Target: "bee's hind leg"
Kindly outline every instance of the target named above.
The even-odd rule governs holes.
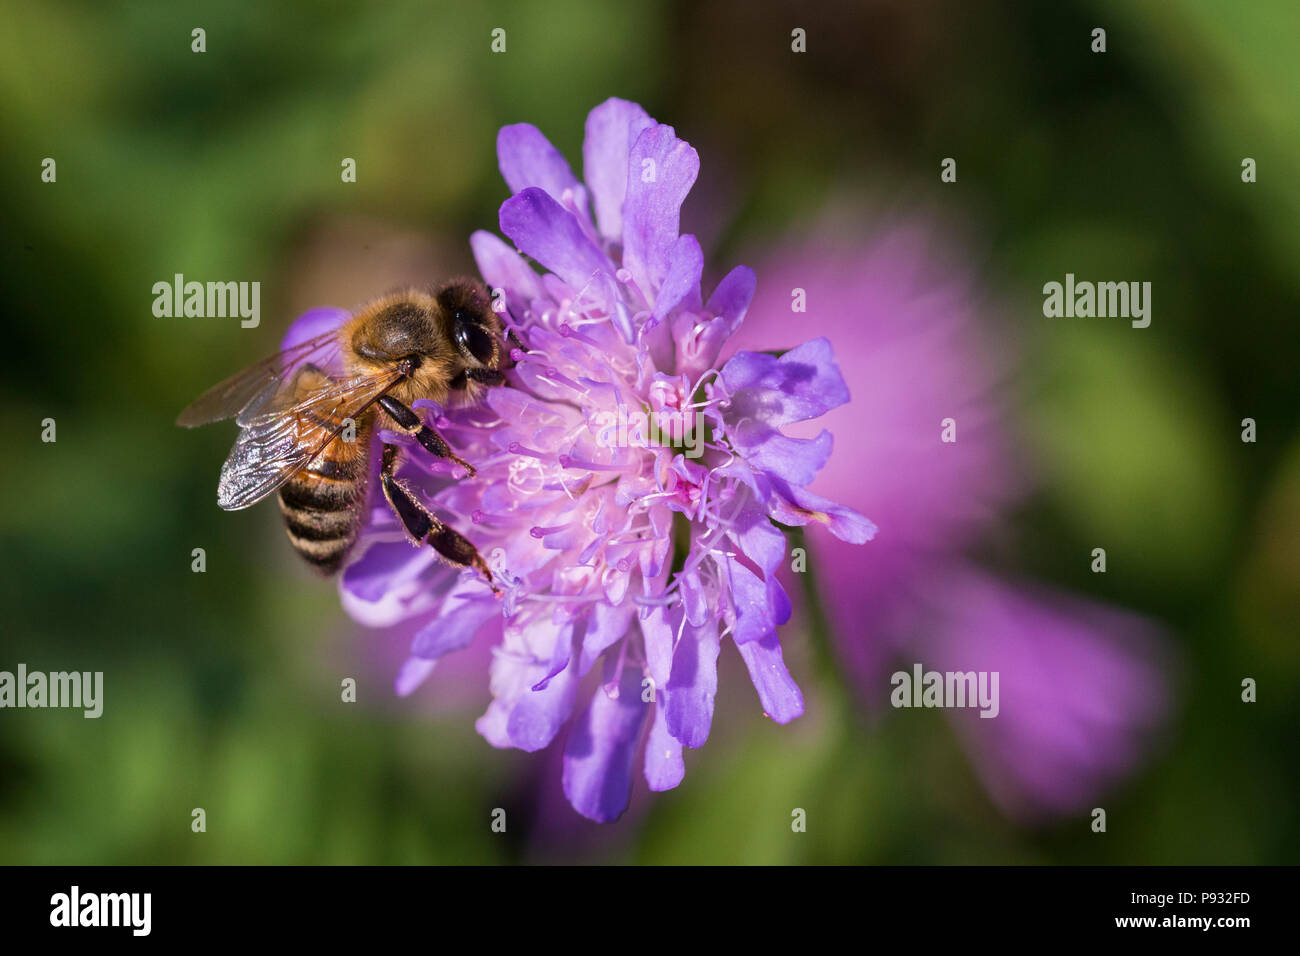
[[[394,475],[400,451],[396,445],[384,444],[381,477],[382,488],[386,499],[415,544],[428,543],[442,559],[453,566],[473,568],[483,575],[494,593],[500,593],[490,571],[474,544],[453,528],[444,523],[420,502],[408,486]]]

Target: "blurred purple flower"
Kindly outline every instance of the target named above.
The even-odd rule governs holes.
[[[1157,725],[1167,705],[1164,684],[1156,663],[1160,658],[1158,628],[1137,615],[1079,600],[1067,594],[1010,586],[980,573],[956,567],[930,585],[944,597],[934,604],[931,625],[917,634],[918,654],[944,671],[995,670],[1000,673],[1000,704],[1006,719],[984,720],[973,710],[950,712],[958,732],[976,758],[975,770],[1000,806],[1021,818],[1064,815],[1095,805],[1095,797],[1133,770],[1142,755],[1146,732]]]
[[[831,434],[788,438],[784,428],[819,417],[849,398],[826,339],[814,339],[780,356],[741,351],[719,364],[722,348],[741,324],[755,286],[754,272],[740,265],[723,278],[705,302],[700,287],[704,257],[694,235],[679,235],[679,211],[700,164],[694,149],[634,104],[612,98],[590,112],[583,151],[585,185],[536,127],[506,126],[497,137],[500,169],[514,195],[500,207],[501,232],[550,272],[540,275],[497,236],[478,231],[470,243],[500,312],[528,349],[514,351],[509,387],[494,389],[478,408],[445,409],[423,402],[430,422],[477,471],[475,479],[452,482],[449,466],[397,434],[383,433],[408,448],[403,476],[421,489],[436,512],[476,542],[504,593],[495,597],[478,574],[443,567],[430,548],[412,549],[379,499],[362,530],[366,551],[342,576],[343,604],[356,619],[374,627],[421,619],[396,689],[410,694],[448,653],[465,647],[490,626],[502,632],[491,667],[492,702],[475,726],[492,745],[535,751],[549,746],[579,707],[584,677],[598,668],[598,687],[571,725],[564,748],[562,784],[571,806],[592,820],[613,821],[627,806],[633,765],[644,737],[644,773],[651,790],[672,789],[683,777],[682,747],[700,747],[710,734],[721,642],[729,637],[744,660],[766,715],[783,724],[803,713],[803,696],[784,663],[776,629],[790,616],[790,602],[775,574],[788,546],[777,525],[820,524],[845,543],[862,544],[875,530],[865,517],[806,490],[830,455]]]
[[[882,530],[870,549],[847,548],[830,539],[813,542],[812,572],[841,654],[869,706],[889,700],[888,668],[901,659],[937,670],[1000,671],[1001,713],[996,719],[971,719],[973,711],[947,712],[976,761],[977,772],[1001,807],[1021,818],[1078,811],[1133,767],[1143,744],[1167,707],[1167,689],[1160,670],[1161,646],[1155,626],[1139,617],[1056,594],[1033,595],[967,570],[960,557],[1028,487],[1024,464],[1014,455],[998,392],[1010,354],[995,362],[979,302],[967,275],[922,223],[883,230],[872,242],[830,225],[799,247],[773,253],[737,344],[779,342],[792,326],[792,289],[805,291],[809,325],[835,338],[853,405],[830,412],[818,423],[838,435],[838,453],[817,478],[818,492],[870,511]],[[957,442],[940,441],[943,420],[956,422]]]

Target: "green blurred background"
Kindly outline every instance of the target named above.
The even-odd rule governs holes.
[[[1295,862],[1300,595],[1300,405],[1297,401],[1300,228],[1300,8],[1290,0],[1006,3],[689,2],[305,3],[0,3],[0,123],[6,326],[0,669],[105,671],[105,716],[91,721],[72,711],[0,710],[0,863],[518,862],[1244,863]],[[588,825],[563,806],[554,759],[490,749],[471,726],[488,701],[480,667],[464,669],[402,702],[389,689],[402,644],[351,625],[331,588],[297,567],[270,508],[225,515],[212,500],[232,429],[176,430],[174,414],[209,384],[273,350],[288,319],[314,304],[351,306],[395,284],[469,270],[468,233],[493,228],[505,190],[495,167],[495,130],[521,120],[537,124],[578,167],[586,111],[612,94],[638,101],[700,150],[704,168],[683,225],[702,236],[715,278],[739,249],[777,240],[845,193],[903,196],[966,222],[984,279],[1008,307],[994,319],[1025,345],[1020,438],[1052,478],[1004,530],[1034,577],[1159,617],[1177,637],[1184,665],[1179,708],[1162,749],[1109,803],[1111,832],[1100,838],[1078,819],[1028,830],[998,814],[940,716],[868,724],[806,647],[790,651],[811,712],[787,729],[759,719],[743,674],[723,672],[718,727],[677,791],[635,801],[618,825]],[[1106,336],[1097,322],[1042,336],[1040,283],[1058,274],[1062,247],[1081,276],[1137,273],[1155,282],[1159,315],[1142,336]],[[151,285],[180,271],[190,278],[262,282],[262,327],[244,331],[236,319],[155,319]],[[1090,540],[1086,526],[1144,557],[1135,573],[1095,575],[1064,551]],[[1075,431],[1104,418],[1106,441],[1074,442]],[[959,184],[939,183],[941,157],[959,156]],[[1240,677],[1260,679],[1259,704],[1240,703]],[[340,704],[340,677],[358,678],[360,702]],[[809,833],[790,832],[791,806],[809,809]],[[809,54],[790,54],[790,29],[808,30]],[[1092,27],[1109,31],[1105,56],[1087,51]],[[1239,419],[1258,420],[1258,444],[1239,442]],[[356,158],[358,182],[340,183],[341,158]],[[1258,161],[1258,183],[1240,182],[1242,157]],[[507,53],[489,52],[492,28],[506,29]],[[57,159],[57,183],[40,182],[42,158]],[[191,833],[191,808],[207,810],[207,833]],[[207,573],[190,572],[193,547],[207,549]],[[490,831],[493,807],[508,810],[507,833]],[[57,444],[39,440],[45,417],[57,419]],[[207,53],[191,53],[192,28],[205,28]]]

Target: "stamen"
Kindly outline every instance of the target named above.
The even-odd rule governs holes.
[[[572,602],[576,604],[588,604],[603,601],[605,597],[601,592],[587,595],[555,594],[527,594],[522,599],[533,601],[549,603],[555,603]]]
[[[513,454],[537,459],[543,461],[548,461],[552,458],[550,455],[527,447],[517,442],[511,442],[508,446],[508,451]]]
[[[580,468],[595,471],[623,471],[627,466],[623,464],[603,464],[586,461],[569,455],[561,454],[557,459],[561,468]]]
[[[644,607],[670,607],[680,603],[680,597],[676,595],[666,595],[658,597],[653,597],[641,595],[632,595],[633,602]]]
[[[534,526],[530,528],[530,534],[535,538],[540,539],[545,537],[550,534],[557,533],[568,529],[570,525],[567,524],[563,525],[546,527],[542,526]]]
[[[580,565],[589,565],[594,556],[604,544],[607,539],[603,536],[599,536],[592,541],[579,555],[577,562]]]
[[[575,391],[586,393],[587,389],[572,379],[559,372],[558,368],[551,366],[545,368],[543,377],[550,382],[563,385]]]
[[[585,334],[579,331],[567,322],[563,322],[558,327],[559,333],[564,337],[574,339],[597,348],[601,346],[596,340]]]

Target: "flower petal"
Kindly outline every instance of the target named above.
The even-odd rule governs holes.
[[[703,255],[698,241],[694,235],[683,235],[678,238],[669,252],[667,271],[654,303],[654,318],[662,320],[679,305],[689,310],[699,308],[700,292],[700,283],[703,267]]]
[[[670,677],[673,650],[674,629],[669,617],[668,609],[661,607],[655,607],[639,621],[646,657],[646,666],[657,687],[665,687]]]
[[[733,624],[732,637],[738,646],[775,636],[777,623],[784,623],[790,612],[789,600],[775,577],[765,582],[737,560],[726,557],[725,566],[731,601]]]
[[[791,438],[755,419],[745,419],[729,431],[732,443],[751,466],[792,485],[806,486],[812,483],[831,454],[833,437],[825,429],[812,439]]]
[[[737,418],[754,418],[774,427],[815,418],[849,401],[849,391],[835,362],[832,347],[826,338],[817,338],[804,343],[779,357],[764,353],[741,351],[731,358],[722,369],[722,378],[731,396],[729,416]]]
[[[682,756],[682,744],[670,734],[667,728],[663,707],[656,705],[650,731],[647,737],[644,761],[644,775],[650,790],[660,792],[672,789],[679,785],[684,776],[684,762]]]
[[[761,639],[736,645],[749,671],[751,679],[761,701],[765,714],[779,724],[786,724],[804,713],[804,702],[801,691],[785,667],[780,643],[774,631]]]
[[[431,675],[437,664],[437,660],[415,657],[410,657],[402,664],[394,681],[394,691],[400,697],[405,697],[411,694]]]
[[[553,678],[542,690],[523,692],[509,712],[506,729],[511,745],[526,752],[535,752],[549,745],[571,714],[577,690],[576,661],[571,658],[567,667]]]
[[[588,672],[603,651],[625,635],[632,619],[634,608],[630,601],[621,607],[602,602],[596,605],[588,619],[582,641],[582,649],[580,673],[584,675]]]
[[[749,499],[735,512],[728,535],[739,545],[740,551],[752,561],[769,577],[775,573],[778,565],[786,555],[788,543],[784,534],[772,524],[764,508],[754,499],[747,488],[743,491]]]
[[[629,156],[627,195],[624,205],[624,264],[648,301],[653,301],[668,271],[669,251],[678,238],[680,207],[695,181],[699,168],[699,159],[695,150],[677,137],[672,127],[661,124],[649,127],[638,136]]]
[[[388,542],[375,541],[360,557],[345,568],[339,580],[341,600],[346,612],[360,623],[372,627],[386,627],[432,609],[439,602],[438,591],[430,585],[432,579],[451,576],[451,570],[441,566],[431,548],[414,549],[406,540]]]
[[[555,274],[574,290],[583,290],[603,302],[611,314],[615,312],[618,297],[614,281],[614,267],[605,254],[592,243],[573,214],[540,188],[529,187],[502,204],[499,215],[502,232],[514,241],[521,251],[535,259]]]
[[[500,613],[500,603],[489,594],[485,595],[481,584],[474,580],[469,586],[459,585],[444,600],[437,615],[416,633],[412,641],[411,654],[415,657],[435,660],[450,652],[467,646],[482,625]]]
[[[714,366],[728,338],[739,328],[755,290],[755,273],[746,266],[737,266],[718,285],[705,307],[714,316],[701,321],[698,315],[683,314],[674,323],[673,334],[676,345],[678,371],[694,378]]]
[[[788,485],[778,479],[770,478],[773,491],[767,502],[771,516],[784,524],[802,526],[815,522],[825,525],[837,538],[852,544],[861,544],[873,539],[878,529],[874,523],[853,509],[838,504],[800,487]]]
[[[721,646],[716,623],[711,621],[700,627],[686,626],[674,652],[671,676],[664,694],[664,707],[668,732],[685,746],[695,748],[702,746],[709,735],[717,687],[717,660]]]
[[[726,319],[729,325],[728,334],[735,331],[742,321],[755,292],[756,284],[756,276],[754,270],[743,264],[733,268],[719,283],[706,304],[706,309],[714,315]]]
[[[650,705],[641,701],[639,671],[629,667],[624,669],[619,681],[617,698],[611,698],[602,686],[596,690],[586,710],[579,716],[569,734],[564,751],[562,781],[564,792],[574,809],[586,817],[598,822],[610,822],[617,819],[627,807],[631,788],[632,767],[642,726]]]
[[[535,126],[526,122],[502,127],[498,134],[497,143],[498,160],[501,173],[512,193],[517,193],[529,187],[539,187],[559,201],[566,190],[575,190],[579,184],[563,156]]]
[[[538,682],[532,685],[531,690],[536,693],[545,690],[551,680],[569,665],[572,653],[574,624],[570,622],[560,627],[558,635],[554,643],[551,661],[546,672]]]
[[[531,301],[544,295],[541,280],[523,258],[496,235],[479,229],[470,236],[470,244],[480,274],[491,287],[505,289],[508,298],[507,305],[521,314]]]
[[[629,174],[629,153],[638,136],[654,122],[640,105],[612,97],[593,109],[587,117],[583,149],[584,179],[592,199],[597,224],[602,237],[613,242],[621,242],[623,233],[623,209]]]
[[[280,349],[285,350],[340,326],[352,316],[347,310],[334,307],[322,307],[309,310],[298,317],[290,326],[281,340]]]

